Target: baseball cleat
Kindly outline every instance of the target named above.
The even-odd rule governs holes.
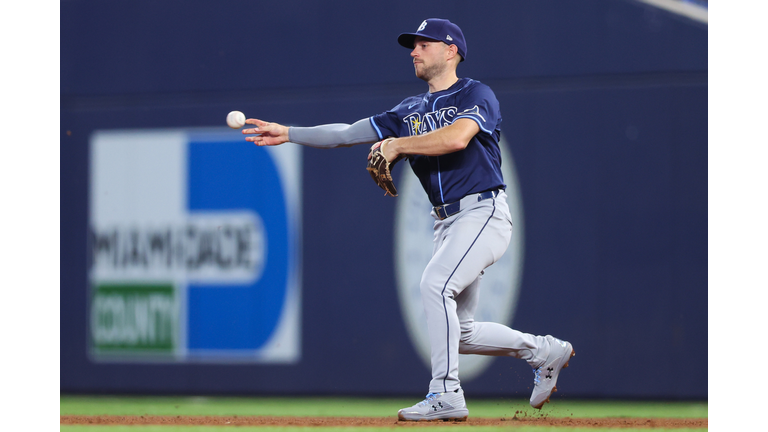
[[[544,404],[550,401],[550,396],[557,391],[556,384],[560,371],[564,368],[568,367],[569,359],[575,355],[575,351],[569,342],[562,341],[547,334],[546,338],[550,342],[551,346],[549,355],[542,366],[533,369],[534,375],[534,387],[530,401],[531,406],[537,409],[541,409]]]
[[[468,410],[466,406],[462,389],[458,389],[453,391],[441,393],[431,393],[427,394],[426,399],[411,407],[399,410],[398,415],[398,420],[403,421],[435,421],[439,420],[448,421],[466,421],[468,416]]]

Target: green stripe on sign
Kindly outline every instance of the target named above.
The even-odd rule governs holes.
[[[90,309],[90,334],[92,347],[97,354],[172,354],[175,348],[178,330],[178,312],[173,285],[104,284],[96,285],[92,293]]]

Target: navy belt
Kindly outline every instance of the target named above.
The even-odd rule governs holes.
[[[480,193],[468,195],[463,198],[459,201],[452,203],[446,204],[432,208],[440,220],[443,220],[461,211],[462,208],[465,208],[471,204],[490,198],[497,197],[501,190],[493,190]]]

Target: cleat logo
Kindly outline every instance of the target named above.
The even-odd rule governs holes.
[[[432,410],[436,412],[436,411],[441,410],[445,408],[442,404],[442,402],[438,402],[437,405],[432,405]]]
[[[554,369],[555,368],[549,367],[547,369],[547,375],[545,375],[546,378],[551,379],[552,377],[552,375],[551,374]]]

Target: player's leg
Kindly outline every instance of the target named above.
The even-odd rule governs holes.
[[[541,408],[549,399],[552,393],[556,391],[556,384],[560,371],[568,365],[569,360],[575,353],[571,344],[550,336],[538,336],[517,331],[501,324],[489,322],[474,322],[474,315],[479,301],[482,273],[456,297],[457,313],[461,328],[461,337],[459,347],[460,353],[499,356],[509,356],[525,360],[532,367],[534,374],[534,388],[529,402],[536,408]],[[507,208],[500,202],[499,207],[502,212]]]
[[[498,323],[488,322],[474,322],[474,316],[479,300],[481,275],[456,298],[457,306],[457,312],[461,329],[461,336],[459,346],[459,354],[471,354],[497,356],[509,356],[525,360],[533,367],[541,364],[546,358],[549,352],[549,343],[544,336],[538,336],[518,331]]]
[[[518,331],[501,324],[490,322],[474,322],[474,315],[479,299],[480,276],[456,298],[458,315],[462,332],[459,347],[460,354],[471,354],[497,356],[509,356],[525,360],[532,367],[534,374],[534,387],[531,397],[531,405],[540,409],[556,389],[556,384],[560,371],[568,365],[568,361],[573,354],[573,347],[567,342],[561,341],[551,336],[538,336]]]
[[[451,218],[436,222],[436,246],[434,254],[423,274],[420,288],[426,316],[431,349],[432,378],[429,391],[435,393],[453,391],[460,388],[458,372],[458,357],[461,332],[456,300],[463,290],[473,283],[481,272],[501,257],[509,243],[511,226],[505,212],[497,208],[496,199],[489,199],[481,202]],[[506,203],[502,200],[500,204],[506,207]]]
[[[453,218],[436,222],[433,255],[423,274],[421,284],[421,295],[426,315],[431,348],[432,378],[426,399],[412,407],[401,409],[398,413],[399,420],[428,420],[445,419],[466,420],[468,412],[458,377],[458,358],[461,329],[457,313],[457,305],[454,299],[469,285],[474,281],[483,269],[497,260],[503,253],[509,241],[509,222],[494,211],[494,200],[487,200]]]

